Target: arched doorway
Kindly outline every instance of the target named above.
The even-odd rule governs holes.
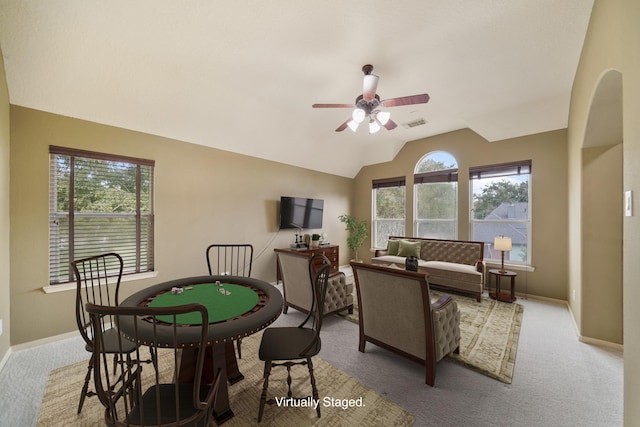
[[[581,320],[580,331],[583,338],[599,340],[619,344],[623,343],[622,273],[623,213],[623,188],[622,75],[617,70],[610,70],[602,75],[594,94],[589,112],[582,151],[582,219],[581,242],[582,249]]]

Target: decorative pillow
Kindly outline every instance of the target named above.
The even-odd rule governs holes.
[[[398,252],[397,256],[401,256],[405,257],[414,256],[417,258],[420,258],[420,254],[421,242],[416,240],[415,242],[406,240],[400,240]]]
[[[398,255],[400,240],[396,239],[391,239],[393,240],[388,240],[387,253],[387,255],[396,256]]]

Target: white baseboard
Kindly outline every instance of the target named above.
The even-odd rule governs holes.
[[[572,323],[577,337],[579,341],[589,345],[593,345],[624,353],[624,345],[602,340],[584,336],[581,334],[576,320],[573,312],[570,305],[566,301],[566,305],[571,317]]]
[[[10,350],[17,351],[37,347],[41,345],[49,344],[55,342],[65,339],[78,337],[80,332],[76,331],[66,333],[62,334],[44,338],[12,346]]]
[[[12,346],[8,350],[0,362],[0,372],[2,371],[12,353],[22,350],[33,348],[43,345],[59,341],[65,339],[77,337],[79,336],[79,332],[75,331],[41,339],[28,342]]]
[[[0,362],[0,373],[6,364],[12,352],[12,351],[11,347],[10,347]]]
[[[586,344],[593,345],[609,349],[623,353],[624,351],[624,345],[610,342],[593,338],[583,336],[579,335],[579,340]]]

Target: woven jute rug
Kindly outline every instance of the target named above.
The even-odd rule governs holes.
[[[275,405],[267,405],[260,426],[296,427],[305,426],[413,426],[415,417],[400,407],[318,357],[313,357],[314,371],[320,396],[322,417],[318,418],[314,408],[302,407],[279,407]],[[81,415],[76,414],[80,394],[88,362],[80,362],[50,372],[38,420],[37,426],[93,426],[104,425],[104,410],[96,396],[86,399]],[[240,370],[245,379],[229,387],[230,404],[235,416],[223,425],[230,427],[240,427],[257,425],[257,413],[262,385],[263,363],[257,357],[261,333],[243,339],[242,359],[238,360]],[[311,387],[306,366],[293,366],[292,371],[292,389],[294,396],[311,396]],[[269,397],[287,397],[286,368],[274,368],[271,373],[269,384]],[[171,377],[171,363],[161,363],[163,374]],[[353,399],[353,404],[348,403],[348,399]]]
[[[484,296],[480,304],[474,298],[458,295],[452,295],[456,302],[461,313],[460,330],[461,337],[460,354],[451,354],[449,358],[463,365],[495,379],[508,384],[512,382],[514,367],[524,307],[520,304],[499,302]],[[354,314],[342,316],[355,323],[359,322],[357,303],[357,299],[354,295]],[[430,290],[431,297],[434,301],[444,294],[442,292]]]

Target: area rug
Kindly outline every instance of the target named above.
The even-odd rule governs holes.
[[[460,330],[461,335],[460,354],[451,354],[449,358],[463,365],[495,379],[508,384],[512,382],[514,367],[524,307],[520,304],[499,302],[484,296],[480,304],[474,298],[458,295],[452,295],[456,302],[461,313]],[[356,297],[354,295],[354,314],[340,315],[355,323],[359,322]],[[444,294],[431,289],[432,301],[437,299]]]
[[[267,405],[260,426],[352,426],[410,426],[414,424],[415,417],[397,405],[316,356],[314,360],[314,371],[320,396],[322,416],[318,419],[314,408],[296,408]],[[104,410],[97,397],[87,398],[80,416],[76,414],[79,397],[88,362],[80,362],[50,372],[41,407],[37,425],[42,427],[65,426],[85,426],[104,425]],[[240,370],[246,378],[229,387],[230,405],[236,416],[224,424],[225,427],[240,427],[257,425],[257,415],[262,383],[263,364],[257,356],[261,333],[243,339],[243,358],[238,360]],[[294,366],[292,370],[292,389],[295,396],[303,397],[311,394],[307,368],[303,366]],[[269,395],[275,397],[287,395],[286,368],[274,368],[269,383]],[[170,371],[171,364],[167,362],[165,371]],[[348,399],[354,399],[354,405],[348,404]],[[170,377],[172,372],[164,372]],[[355,402],[362,402],[359,407]]]

